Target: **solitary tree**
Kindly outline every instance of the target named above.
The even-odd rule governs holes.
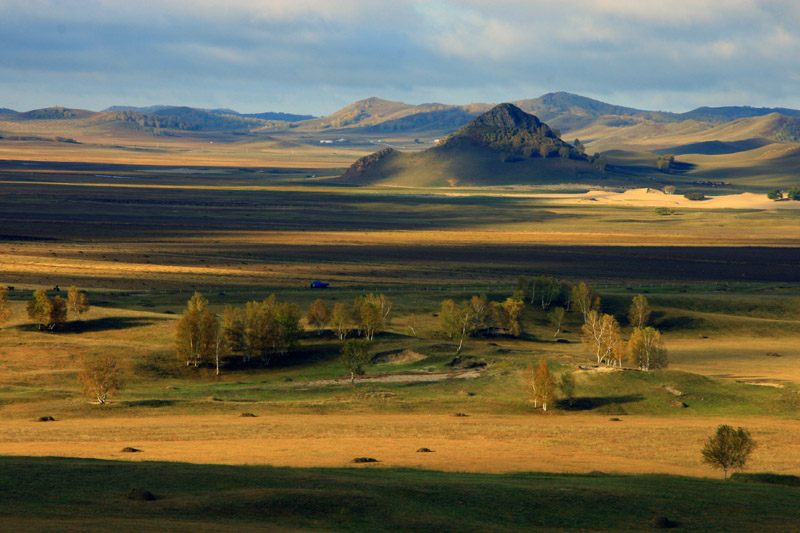
[[[573,145],[576,150],[581,154],[585,154],[585,147],[577,137],[574,141]]]
[[[720,425],[715,435],[709,438],[702,450],[703,461],[715,468],[722,468],[724,473],[724,480],[727,480],[727,471],[732,468],[736,469],[744,467],[749,456],[756,447],[756,443],[752,439],[748,431],[740,427],[735,430],[729,425]]]
[[[663,189],[665,193],[665,194],[670,195],[674,194],[676,190],[676,187],[673,185],[666,185]]]
[[[318,335],[321,335],[325,327],[328,323],[330,319],[330,312],[325,302],[321,299],[316,299],[310,306],[307,316],[307,320],[309,324],[317,329]]]
[[[77,286],[70,286],[68,289],[68,297],[67,301],[69,310],[73,313],[78,320],[80,320],[82,314],[87,312],[90,307],[86,293],[78,290]]]
[[[628,359],[629,363],[636,366],[642,370],[653,370],[668,367],[667,353],[662,344],[660,332],[651,327],[634,330],[628,343]]]
[[[561,393],[565,398],[570,406],[572,406],[574,402],[575,392],[575,383],[574,372],[569,371],[561,374],[558,386]]]
[[[540,359],[537,366],[534,378],[536,393],[540,402],[542,403],[543,410],[547,412],[547,406],[553,402],[555,389],[555,381],[544,359]]]
[[[84,358],[82,362],[82,369],[78,377],[79,382],[82,386],[82,394],[95,398],[100,404],[105,404],[109,396],[114,394],[120,387],[120,383],[118,377],[119,369],[116,360],[110,355],[107,354],[93,360],[88,361]]]
[[[565,309],[561,307],[556,307],[547,315],[549,321],[551,325],[555,330],[553,337],[557,337],[560,332],[562,328],[565,317]]]
[[[787,195],[786,196],[789,200],[794,201],[800,201],[800,187],[793,187],[787,191]]]
[[[635,328],[644,328],[647,324],[651,311],[647,300],[645,296],[639,293],[638,295],[634,296],[629,311],[628,316],[630,324]]]
[[[343,344],[341,350],[341,360],[347,370],[350,374],[351,381],[351,385],[354,385],[355,375],[364,375],[363,365],[369,362],[369,346],[370,342],[366,339],[349,339]]]

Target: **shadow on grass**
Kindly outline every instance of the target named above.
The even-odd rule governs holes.
[[[557,405],[560,409],[567,411],[586,411],[611,405],[620,405],[630,403],[635,403],[645,399],[644,395],[638,394],[629,394],[631,395],[599,397],[584,397],[574,398],[571,403],[565,399],[558,400]]]
[[[702,327],[704,323],[704,319],[685,316],[676,316],[665,318],[655,324],[656,329],[663,331],[694,329]]]
[[[93,332],[119,330],[148,326],[167,319],[156,317],[105,317],[97,319],[71,321],[66,323],[60,328],[52,332],[56,334],[79,334],[89,332]],[[39,331],[46,332],[49,330],[44,329],[40,329],[34,324],[25,324],[17,327],[18,329],[26,331]]]
[[[118,402],[118,404],[127,407],[153,407],[155,408],[173,406],[177,402],[174,400],[147,399],[143,400],[138,400],[124,401]]]

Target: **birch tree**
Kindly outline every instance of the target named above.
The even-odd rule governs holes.
[[[629,311],[628,316],[630,324],[635,328],[642,329],[647,325],[651,311],[647,300],[645,296],[639,293],[638,295],[634,296]]]
[[[82,387],[82,394],[95,398],[101,405],[106,403],[109,396],[113,395],[116,391],[120,389],[120,382],[118,377],[119,369],[117,362],[111,355],[105,355],[96,359],[87,361],[83,358],[81,372],[79,373],[78,380]]]
[[[330,311],[325,303],[322,299],[316,299],[309,308],[307,319],[309,325],[315,327],[318,335],[321,335],[325,327],[328,323],[330,319]]]
[[[365,339],[349,339],[343,344],[341,350],[341,360],[350,375],[351,385],[355,385],[355,375],[364,375],[363,365],[369,362],[369,341]]]
[[[75,286],[70,286],[68,289],[68,293],[67,304],[70,311],[74,314],[76,319],[80,320],[82,314],[87,312],[90,308],[88,298],[85,292],[81,291]]]
[[[439,318],[441,328],[445,335],[452,339],[459,339],[459,345],[456,352],[457,356],[462,349],[464,338],[468,336],[474,329],[474,319],[473,317],[474,309],[469,302],[464,301],[459,305],[454,301],[449,299],[442,302]]]
[[[555,328],[554,338],[558,336],[562,328],[565,317],[565,309],[561,307],[555,307],[548,315],[548,319],[552,327]]]
[[[588,285],[584,282],[581,282],[573,287],[571,295],[571,302],[581,314],[585,323],[587,323],[589,312],[593,310],[597,312],[600,308],[600,299],[598,294]]]
[[[590,310],[587,315],[586,323],[582,327],[583,341],[587,350],[595,356],[597,362],[612,365],[616,363],[620,364],[624,356],[624,344],[621,338],[619,324],[613,316],[606,314],[602,315],[594,310]]]
[[[749,456],[756,448],[756,444],[748,431],[740,427],[735,430],[729,425],[720,425],[715,435],[709,438],[701,451],[704,462],[709,463],[712,467],[723,469],[725,482],[727,479],[727,470],[734,468],[743,468]]]
[[[334,305],[331,318],[332,327],[333,327],[339,339],[344,340],[347,336],[351,328],[351,324],[353,320],[351,311],[345,303],[339,302]]]
[[[668,364],[666,349],[663,347],[660,332],[651,327],[641,329],[635,329],[632,334],[628,344],[628,360],[631,365],[635,365],[640,369],[645,371],[666,368]]]

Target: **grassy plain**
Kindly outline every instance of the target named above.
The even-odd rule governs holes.
[[[739,530],[792,530],[791,489],[647,475],[718,476],[700,462],[699,447],[719,423],[749,427],[760,445],[752,460],[752,469],[800,476],[800,348],[798,218],[784,211],[680,209],[676,216],[660,217],[650,208],[557,204],[516,189],[458,190],[342,187],[327,179],[338,163],[315,154],[285,166],[246,168],[248,155],[213,167],[210,159],[129,159],[118,165],[90,163],[5,162],[0,169],[0,285],[11,285],[12,319],[0,328],[0,452],[5,480],[20,479],[25,468],[30,480],[11,489],[13,504],[0,511],[0,524],[43,531],[57,522],[45,517],[29,521],[37,494],[46,494],[64,529],[101,530],[110,505],[121,510],[114,528],[124,532],[152,520],[181,531],[256,529],[268,513],[277,529],[380,530],[417,525],[419,530],[512,530],[524,527],[640,530],[659,511],[696,531],[726,529],[735,517]],[[339,340],[307,332],[294,355],[267,369],[230,362],[219,378],[207,369],[188,369],[175,359],[172,347],[175,319],[194,290],[203,290],[215,310],[276,294],[305,308],[318,296],[331,305],[367,292],[384,292],[394,302],[392,323],[372,349],[387,361],[367,368],[371,376],[393,376],[350,386],[337,359]],[[555,341],[543,310],[528,305],[523,316],[524,336],[468,340],[462,358],[487,365],[471,372],[451,366],[456,346],[437,331],[440,301],[485,292],[492,300],[506,299],[518,275],[549,274],[598,286],[605,310],[623,320],[631,295],[645,291],[653,309],[652,325],[663,331],[672,366],[663,372],[597,371],[579,343],[579,319],[571,314],[561,343]],[[23,316],[31,288],[73,285],[89,290],[93,310],[58,333],[36,331]],[[556,373],[576,372],[578,401],[547,412],[533,411],[522,390],[522,371],[542,356]],[[122,360],[124,388],[109,406],[97,406],[80,396],[76,380],[81,358],[108,353]],[[151,506],[123,500],[131,483],[142,483],[162,497]],[[346,467],[358,455],[378,458],[377,473]],[[321,293],[304,288],[317,277],[334,284]],[[143,449],[140,454],[121,454],[124,445]],[[501,516],[488,510],[500,505],[510,510]],[[275,469],[266,465],[314,468],[310,470]],[[72,491],[57,492],[78,475]],[[568,475],[516,473],[543,470]],[[614,475],[576,476],[595,470]],[[35,422],[47,414],[56,422]]]

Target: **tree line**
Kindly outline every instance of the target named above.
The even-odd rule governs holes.
[[[196,367],[214,365],[217,376],[220,372],[221,361],[226,358],[239,357],[244,364],[258,359],[265,367],[287,355],[297,344],[303,332],[301,310],[296,304],[280,301],[274,294],[262,301],[250,301],[243,307],[226,306],[221,316],[210,310],[208,301],[199,293],[194,293],[176,326],[176,354],[187,365]],[[356,298],[351,306],[341,302],[336,303],[331,310],[323,300],[317,299],[311,305],[306,315],[307,322],[320,336],[329,323],[340,340],[347,344],[349,336],[355,336],[368,343],[388,325],[392,302],[382,294],[368,294]]]

